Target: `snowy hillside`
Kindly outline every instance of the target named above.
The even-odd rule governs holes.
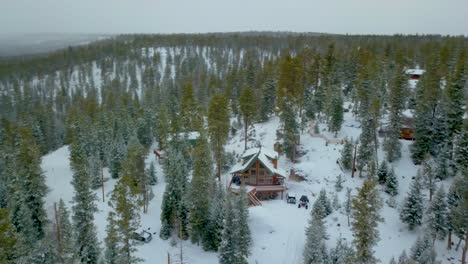
[[[305,242],[305,231],[310,215],[310,211],[287,203],[282,199],[261,202],[264,205],[250,208],[250,228],[252,232],[253,246],[249,263],[289,264],[302,263],[302,253]],[[346,188],[351,188],[353,196],[364,181],[356,175],[353,179],[350,174],[342,171],[336,162],[340,156],[341,144],[326,144],[323,138],[311,135],[306,128],[301,135],[301,148],[305,153],[295,165],[281,155],[278,167],[288,172],[292,169],[300,172],[307,178],[302,182],[285,181],[290,191],[299,195],[304,194],[308,195],[312,204],[321,189],[326,189],[328,197],[333,198],[336,192],[334,186],[337,175],[341,174],[345,180],[342,191],[337,194],[341,205],[345,200]],[[161,203],[165,186],[163,172],[161,167],[156,161],[159,183],[152,188],[155,196],[150,203],[148,215],[141,213],[141,227],[156,233],[150,243],[139,245],[137,255],[145,260],[145,263],[165,263],[168,255],[177,260],[180,249],[179,245],[172,247],[170,242],[159,239]],[[408,251],[422,230],[408,231],[406,226],[399,220],[398,208],[390,208],[385,202],[380,212],[385,221],[379,224],[380,240],[375,248],[375,256],[387,264],[392,256],[398,257],[403,250]],[[52,220],[53,204],[62,198],[70,208],[74,190],[70,184],[72,174],[69,163],[69,148],[65,146],[44,157],[42,161],[42,168],[45,172],[47,185],[50,189],[47,199],[46,208]],[[396,198],[399,205],[405,196],[412,177],[416,175],[417,167],[411,161],[408,148],[411,142],[403,140],[402,159],[394,164],[399,183],[399,194]],[[347,223],[347,218],[342,207],[325,218],[329,237],[328,244],[329,248],[334,246],[338,238],[343,238],[350,242],[352,241],[352,233]],[[248,143],[252,147],[257,141],[271,149],[276,141],[276,132],[280,123],[278,117],[272,117],[268,122],[254,125],[255,128],[251,131],[253,140]],[[97,202],[99,210],[95,215],[98,232],[98,238],[102,242],[105,236],[106,218],[110,207],[106,204],[116,180],[110,179],[105,184],[105,202],[103,202],[101,190],[96,190]],[[186,241],[181,244],[186,263],[203,264],[218,263],[217,253],[203,251],[201,247]],[[345,113],[345,122],[337,138],[351,137],[356,139],[360,133],[359,123],[354,120],[350,113]],[[438,257],[443,263],[458,263],[459,252],[446,250],[446,241],[437,240],[435,245]],[[226,146],[226,151],[235,152],[238,158],[242,153],[244,144],[241,131],[236,133]],[[155,160],[154,154],[148,154],[147,163]],[[381,190],[381,196],[385,201],[390,197]],[[226,184],[229,180],[229,175],[224,175],[223,180]],[[110,178],[106,168],[103,176]],[[324,133],[327,138],[334,137]],[[379,153],[381,160],[383,154]]]

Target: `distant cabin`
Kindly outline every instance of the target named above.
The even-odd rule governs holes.
[[[424,74],[425,70],[417,68],[415,69],[406,69],[405,71],[406,75],[408,75],[410,80],[419,80],[423,74]]]
[[[241,158],[243,160],[230,171],[232,178],[229,186],[233,192],[237,193],[242,183],[246,184],[247,191],[252,205],[257,205],[261,203],[257,200],[273,199],[279,195],[283,198],[283,193],[286,189],[284,181],[287,176],[286,173],[278,168],[278,154],[274,151],[262,147],[258,148],[252,148],[245,151]]]
[[[193,131],[191,132],[178,134],[178,137],[184,141],[188,148],[188,152],[191,153],[195,148],[197,144],[198,140],[200,136],[199,132]],[[153,152],[160,164],[165,157],[165,151],[161,149],[156,151],[156,148]],[[171,138],[168,139],[171,140]]]
[[[400,138],[402,139],[411,140],[415,140],[414,134],[415,134],[414,126],[413,121],[413,114],[410,110],[406,110],[402,112],[402,124],[400,130]]]

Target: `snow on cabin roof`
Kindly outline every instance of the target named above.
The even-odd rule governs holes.
[[[257,159],[272,173],[284,177],[288,176],[283,170],[274,168],[274,166],[270,159],[277,159],[277,155],[274,151],[263,148],[253,148],[245,151],[241,158],[246,158],[250,157],[248,161],[242,164],[237,164],[231,169],[230,173],[234,173],[240,171],[244,171],[249,168],[253,161]]]
[[[407,69],[405,72],[406,74],[411,75],[420,75],[424,74],[425,70],[421,69]]]
[[[402,116],[406,117],[407,118],[413,118],[414,112],[413,114],[413,110],[409,109],[407,109],[402,112]]]
[[[248,149],[243,153],[242,158],[246,158],[256,154],[260,152],[262,153],[269,158],[273,159],[277,159],[278,157],[277,151],[276,153],[275,151],[265,148],[266,147],[262,147],[258,148],[254,148]]]

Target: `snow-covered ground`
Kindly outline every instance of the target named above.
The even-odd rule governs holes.
[[[261,206],[250,208],[250,224],[253,242],[252,253],[248,263],[282,263],[289,264],[302,263],[302,252],[305,242],[305,231],[310,215],[310,209],[298,208],[281,200],[263,201]],[[311,136],[305,128],[301,138],[301,149],[306,152],[295,165],[281,155],[278,166],[287,172],[292,168],[303,173],[308,181],[301,182],[285,181],[290,191],[298,195],[307,194],[312,204],[319,191],[325,188],[330,199],[335,195],[334,186],[337,174],[341,174],[345,180],[343,190],[337,194],[341,204],[345,202],[345,189],[350,187],[355,195],[363,180],[357,177],[351,178],[350,173],[343,173],[335,162],[340,156],[341,144],[325,144],[325,139]],[[137,254],[148,263],[166,263],[168,254],[177,260],[180,250],[180,246],[171,246],[169,241],[159,239],[161,201],[165,186],[162,168],[155,161],[159,183],[152,188],[155,196],[150,204],[148,214],[141,214],[141,225],[156,233],[150,243],[139,246]],[[403,250],[408,251],[422,230],[408,231],[406,226],[399,220],[398,209],[390,208],[385,203],[380,212],[385,221],[379,224],[380,240],[375,248],[375,254],[383,263],[387,263],[392,256],[398,257]],[[50,191],[47,197],[47,208],[51,217],[54,202],[61,198],[71,207],[71,200],[73,196],[73,189],[70,183],[72,176],[69,164],[69,150],[66,146],[42,158],[42,167],[45,172]],[[409,141],[403,141],[402,159],[394,164],[399,183],[399,195],[395,198],[400,205],[404,198],[412,176],[416,175],[417,167],[411,161],[409,155]],[[341,208],[326,218],[327,231],[329,235],[328,248],[332,248],[340,237],[352,242],[352,233],[347,224],[347,218]],[[268,122],[254,125],[249,146],[254,146],[256,141],[271,149],[276,141],[276,131],[280,125],[278,117],[273,117]],[[106,219],[109,208],[107,202],[116,180],[111,179],[105,183],[106,202],[103,203],[101,190],[96,191],[99,212],[95,214],[99,240],[103,241],[105,234]],[[209,264],[218,262],[217,253],[205,252],[198,246],[186,241],[182,243],[184,259],[187,263]],[[354,120],[350,113],[346,113],[343,127],[337,138],[351,137],[355,139],[360,135],[359,123]],[[439,260],[443,263],[458,263],[460,252],[446,251],[446,241],[437,241],[435,245]],[[242,153],[244,144],[241,131],[237,133],[226,146],[226,151],[235,152],[238,158]],[[154,161],[154,155],[150,154],[146,162]],[[385,200],[389,198],[382,190],[381,197]],[[223,181],[227,183],[230,177],[224,174]],[[110,178],[107,169],[104,169],[105,176]],[[379,157],[383,160],[383,153],[379,152]],[[327,138],[334,137],[324,132]]]

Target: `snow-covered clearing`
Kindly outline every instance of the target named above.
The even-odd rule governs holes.
[[[287,264],[302,263],[302,252],[305,242],[305,231],[310,215],[310,208],[306,210],[279,199],[270,201],[264,201],[262,206],[250,208],[250,225],[253,241],[252,254],[248,263],[282,263]],[[351,178],[350,173],[343,173],[335,162],[340,156],[341,144],[325,144],[324,139],[311,136],[306,128],[301,136],[301,149],[306,152],[295,165],[281,155],[278,166],[287,172],[292,168],[303,173],[308,181],[300,182],[286,181],[289,191],[298,195],[307,194],[313,204],[316,195],[324,187],[330,199],[334,196],[335,190],[334,186],[337,174],[342,174],[344,179],[344,190],[338,193],[340,203],[345,202],[345,189],[350,187],[355,195],[363,180],[357,177]],[[155,161],[159,183],[152,188],[155,196],[150,205],[148,214],[141,214],[141,224],[143,228],[149,228],[156,233],[150,243],[139,245],[137,255],[145,259],[145,263],[166,263],[168,254],[174,259],[178,258],[180,246],[170,246],[170,242],[159,239],[161,202],[165,184],[161,166]],[[375,248],[375,254],[383,263],[387,263],[392,256],[398,257],[403,249],[408,251],[422,230],[408,231],[406,226],[399,220],[398,209],[390,208],[385,202],[380,214],[386,220],[379,225],[380,240]],[[52,220],[53,204],[62,198],[70,208],[73,195],[73,189],[70,183],[72,176],[69,164],[69,148],[65,146],[42,158],[42,167],[45,172],[50,191],[47,197],[47,209]],[[411,142],[403,141],[402,159],[394,164],[399,183],[399,194],[396,198],[399,205],[404,198],[412,177],[419,168],[410,161],[408,148]],[[352,242],[352,233],[347,224],[347,217],[341,209],[326,218],[326,225],[329,236],[328,247],[332,248],[340,237]],[[278,118],[273,117],[267,123],[255,124],[248,146],[254,146],[257,141],[267,148],[272,148],[276,140],[276,131],[280,124]],[[102,242],[105,236],[106,219],[109,209],[107,202],[116,180],[110,179],[105,184],[106,202],[103,203],[101,190],[96,190],[98,211],[95,215],[99,238]],[[186,263],[212,264],[218,262],[217,253],[205,252],[198,246],[185,241],[182,246]],[[355,139],[360,135],[359,123],[354,120],[350,113],[346,113],[342,131],[338,134],[338,138],[351,137]],[[460,252],[446,251],[446,241],[437,241],[435,245],[439,260],[443,263],[459,263]],[[235,152],[238,158],[242,153],[244,144],[241,129],[230,140],[226,147],[226,151]],[[385,200],[390,197],[382,191],[380,196]],[[150,154],[146,162],[154,161],[154,155]],[[223,181],[227,183],[230,177],[224,174]],[[104,176],[110,178],[108,171],[104,169]],[[383,153],[379,152],[379,157],[383,160]],[[327,134],[328,138],[334,137]]]

